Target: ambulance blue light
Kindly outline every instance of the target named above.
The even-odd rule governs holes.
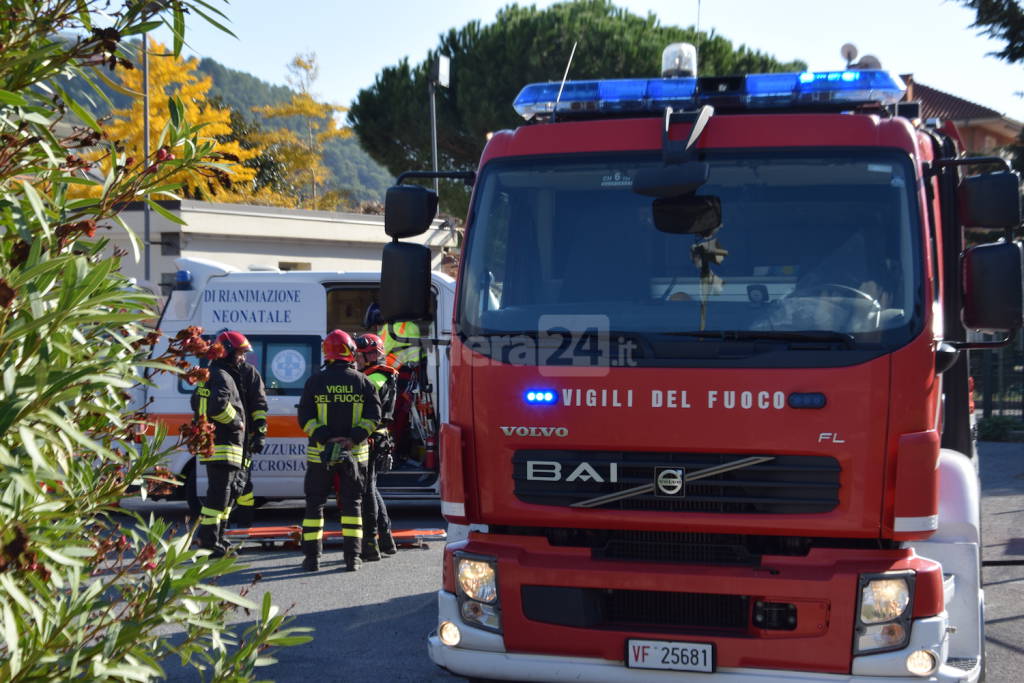
[[[175,281],[174,290],[192,290],[192,275],[190,271],[182,269],[175,272]]]
[[[893,104],[901,100],[907,88],[898,76],[884,70],[845,70],[817,72],[756,74],[736,79],[669,78],[567,81],[563,87],[557,82],[531,84],[524,87],[515,100],[514,109],[527,120],[556,112],[568,116],[589,116],[638,112],[661,113],[667,105],[677,109],[695,109],[701,104],[709,102],[723,107],[752,109],[787,106],[796,107],[822,105]]]
[[[556,395],[553,391],[540,389],[542,390],[528,390],[525,395],[526,402],[530,404],[553,404],[555,400]]]

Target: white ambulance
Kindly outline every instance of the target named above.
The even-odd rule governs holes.
[[[307,440],[296,420],[297,405],[306,379],[321,366],[321,341],[328,331],[341,328],[354,336],[368,331],[363,326],[364,312],[377,299],[379,272],[246,271],[205,259],[177,258],[178,283],[167,299],[158,326],[164,334],[153,355],[160,356],[180,329],[199,325],[209,339],[228,328],[245,334],[254,349],[247,359],[259,369],[267,386],[268,414],[268,438],[263,452],[253,458],[252,475],[257,506],[271,500],[302,499]],[[396,454],[396,468],[379,479],[380,491],[390,499],[436,499],[439,495],[438,461],[430,437],[430,412],[413,407],[413,422],[419,433],[409,440],[407,452]],[[440,272],[431,273],[435,320],[419,327],[426,338],[428,383],[419,402],[426,409],[428,398],[438,425],[447,420],[448,350],[455,280]],[[167,444],[176,442],[180,426],[192,420],[190,397],[194,388],[177,375],[162,373],[151,378],[157,386],[144,388],[148,416],[167,425]],[[171,471],[185,478],[186,486],[177,488],[174,498],[187,500],[197,514],[207,485],[205,469],[186,450],[174,451],[166,463]]]

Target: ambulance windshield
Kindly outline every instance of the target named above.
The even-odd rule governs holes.
[[[657,153],[499,160],[487,165],[479,181],[465,254],[458,315],[461,335],[543,334],[553,323],[570,331],[591,327],[648,338],[729,333],[738,339],[792,337],[801,332],[849,338],[853,343],[890,346],[905,343],[920,329],[923,306],[920,235],[911,167],[905,156],[879,151],[709,153],[710,181],[696,193],[720,198],[722,226],[702,234],[657,230],[651,218],[652,199],[632,192],[632,176],[640,169],[662,163]]]

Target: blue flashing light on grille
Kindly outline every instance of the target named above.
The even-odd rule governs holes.
[[[825,105],[893,104],[902,100],[906,87],[898,76],[884,70],[845,70],[817,72],[756,74],[734,79],[681,77],[675,78],[566,81],[559,99],[560,82],[531,84],[524,87],[514,102],[515,110],[527,120],[556,113],[567,115],[605,115],[635,112],[661,113],[667,105],[677,109],[694,109],[706,102],[747,109]],[[736,81],[741,89],[724,91],[726,80]]]
[[[528,404],[538,404],[542,405],[551,404],[555,402],[556,395],[554,391],[543,389],[530,389],[525,394],[525,399]]]
[[[791,393],[788,398],[788,403],[791,408],[798,409],[819,409],[824,408],[827,402],[826,396],[823,393],[817,392],[811,393]]]

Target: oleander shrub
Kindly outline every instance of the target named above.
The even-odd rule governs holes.
[[[273,648],[307,641],[309,637],[290,627],[266,594],[260,605],[216,582],[236,567],[234,558],[211,559],[207,552],[191,548],[191,531],[117,509],[130,487],[174,486],[175,482],[159,472],[161,438],[143,440],[142,434],[154,428],[131,402],[131,390],[151,372],[189,372],[180,341],[162,358],[148,359],[159,333],[144,326],[154,313],[154,299],[118,272],[123,253],[112,253],[104,237],[111,230],[129,230],[117,214],[128,202],[172,195],[176,187],[166,181],[175,172],[194,169],[220,181],[230,169],[200,129],[184,120],[182,103],[170,100],[170,119],[149,159],[130,159],[91,116],[87,106],[68,97],[66,87],[71,80],[90,81],[133,66],[129,40],[165,24],[174,30],[179,51],[187,17],[217,17],[219,10],[203,0],[144,2],[96,0],[0,0],[0,681],[79,680],[144,681],[162,677],[165,659],[194,668],[200,679],[222,681],[250,680],[257,666],[272,662]],[[228,626],[238,608],[250,614],[249,626]],[[106,176],[95,176],[97,153],[111,162]],[[75,193],[73,186],[100,185],[101,193]]]

